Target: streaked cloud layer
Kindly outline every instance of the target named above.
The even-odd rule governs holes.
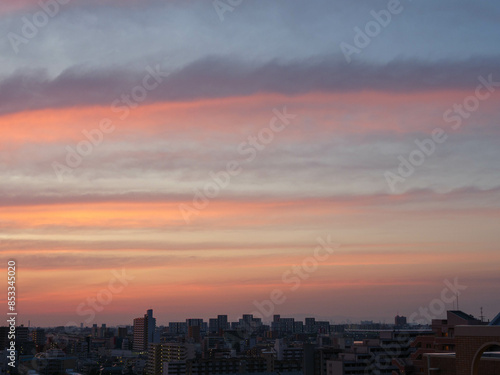
[[[387,1],[244,2],[221,20],[210,1],[74,1],[64,5],[29,41],[12,48],[12,33],[22,36],[23,23],[42,9],[36,0],[0,5],[0,170],[0,250],[4,259],[17,258],[19,269],[20,312],[36,326],[86,320],[75,308],[107,286],[114,270],[124,270],[134,278],[96,318],[95,322],[127,323],[153,306],[161,324],[191,316],[207,317],[228,312],[232,317],[255,310],[253,301],[265,299],[277,287],[287,291],[287,300],[276,312],[299,317],[309,312],[338,321],[350,319],[390,320],[397,313],[408,315],[440,294],[445,279],[459,278],[468,288],[461,297],[461,308],[475,315],[481,305],[490,318],[500,311],[500,302],[494,298],[499,280],[498,223],[500,215],[499,124],[500,93],[499,6],[491,2],[423,1],[417,4],[401,0],[404,10],[348,64],[339,46],[341,42],[353,43],[354,27],[363,28],[372,18],[369,11],[387,9]],[[317,236],[328,236],[341,245],[296,291],[291,292],[281,275],[313,253]],[[409,160],[418,143],[430,138],[437,128],[448,137],[391,192],[384,173],[397,172],[401,159]],[[193,200],[230,162],[236,162],[241,171],[186,222],[179,207],[195,207]],[[291,116],[281,131],[269,130],[284,122],[283,112]]]

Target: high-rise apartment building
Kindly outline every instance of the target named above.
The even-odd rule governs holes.
[[[219,315],[217,316],[218,324],[218,330],[221,331],[228,329],[228,316],[226,315]]]
[[[398,326],[403,326],[407,324],[407,318],[405,316],[401,316],[397,315],[395,318],[395,325]]]
[[[195,357],[195,349],[194,345],[185,343],[155,343],[149,345],[148,358],[148,375],[163,375],[166,369],[169,374],[177,371],[172,371],[174,366],[180,367],[185,373],[186,365],[186,361]]]
[[[133,338],[133,350],[135,351],[144,352],[148,350],[148,344],[153,343],[155,339],[154,335],[156,327],[156,320],[153,316],[153,311],[151,308],[142,318],[138,318],[134,319]]]
[[[34,329],[31,333],[32,340],[35,344],[37,346],[42,346],[46,344],[46,333],[45,329],[37,328],[38,329]]]

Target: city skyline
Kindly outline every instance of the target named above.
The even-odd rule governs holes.
[[[170,318],[164,318],[164,313],[150,307],[143,311],[154,311],[155,325],[158,327],[163,326],[168,327],[169,323],[182,323],[186,324],[189,320],[203,320],[208,325],[210,320],[222,316],[227,318],[227,322],[237,322],[246,315],[252,315],[264,324],[268,325],[272,323],[275,316],[305,322],[307,319],[312,318],[318,321],[328,322],[333,325],[337,325],[383,324],[389,325],[393,324],[395,317],[399,317],[404,318],[407,322],[408,326],[418,326],[431,324],[433,319],[441,319],[445,317],[448,311],[463,311],[454,304],[449,308],[438,314],[433,313],[429,308],[422,310],[417,309],[407,315],[398,313],[383,320],[376,320],[367,318],[356,320],[346,317],[337,317],[337,321],[332,317],[318,315],[313,313],[293,315],[275,313],[269,316],[261,313],[260,311],[244,312],[237,314],[227,314],[222,311],[214,315],[201,315],[195,316],[187,314],[178,316],[178,319]],[[88,322],[83,321],[68,320],[63,324],[61,320],[55,324],[45,326],[36,324],[38,322],[28,319],[28,323],[21,319],[18,324],[25,326],[45,328],[54,327],[77,327],[90,328],[103,325],[110,328],[123,327],[133,327],[135,319],[140,318],[141,313],[139,310],[129,321],[125,322],[111,324],[96,313],[96,318]],[[473,311],[465,310],[472,316],[487,323],[498,317],[500,312],[485,313],[482,307],[476,315]]]
[[[261,374],[316,375],[378,374],[382,371],[398,374],[425,375],[431,370],[451,375],[465,375],[470,374],[497,375],[500,344],[500,313],[491,321],[486,322],[460,310],[448,310],[443,318],[433,319],[431,325],[411,326],[405,316],[395,315],[393,324],[380,324],[368,321],[357,324],[334,325],[308,317],[304,322],[273,314],[271,324],[263,325],[261,319],[246,313],[237,322],[230,322],[227,315],[219,315],[205,322],[201,319],[188,319],[184,322],[170,322],[168,326],[157,326],[154,312],[150,309],[142,316],[134,319],[133,326],[121,327],[93,324],[92,328],[84,327],[67,327],[39,328],[17,327],[15,348],[11,342],[10,350],[2,350],[0,369],[8,375],[7,366],[14,366],[19,357],[19,373],[46,375],[111,375],[116,374],[139,375],[161,375],[167,373],[177,375],[230,374]],[[0,327],[1,346],[7,348],[6,340],[10,327]],[[9,364],[4,360],[7,352]]]
[[[0,213],[0,250],[4,263],[15,259],[17,322],[48,326],[86,323],[126,324],[152,307],[160,323],[190,316],[208,319],[222,312],[235,319],[262,306],[284,316],[359,321],[391,321],[397,313],[408,317],[424,308],[440,312],[439,317],[454,307],[453,295],[459,294],[460,309],[478,316],[481,308],[490,320],[500,311],[499,286],[500,150],[500,34],[499,30],[500,4],[493,2],[384,0],[370,1],[211,1],[193,0],[108,1],[27,0],[0,4]]]

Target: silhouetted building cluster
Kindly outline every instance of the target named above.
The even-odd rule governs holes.
[[[408,324],[406,317],[396,316],[393,325],[363,321],[359,324],[331,324],[311,317],[301,321],[275,314],[269,324],[250,314],[245,314],[237,321],[231,323],[226,315],[219,315],[206,321],[202,319],[187,319],[183,322],[172,322],[165,326],[157,326],[152,310],[148,310],[144,316],[134,319],[131,326],[111,327],[94,324],[90,327],[67,327],[39,328],[17,327],[16,347],[18,368],[12,369],[7,365],[5,349],[0,356],[0,374],[53,375],[196,375],[341,375],[370,374],[411,375],[431,374],[452,375],[498,375],[500,367],[500,314],[490,322],[484,322],[460,311],[448,311],[446,319],[434,319],[431,325]],[[4,349],[9,344],[7,327],[0,327],[0,344]]]

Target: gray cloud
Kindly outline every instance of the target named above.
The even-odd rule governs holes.
[[[204,98],[214,98],[247,95],[265,92],[289,95],[295,95],[318,91],[327,92],[339,92],[369,90],[400,92],[447,89],[474,89],[477,85],[479,76],[492,74],[495,80],[500,80],[500,59],[472,59],[458,62],[444,61],[437,63],[430,63],[410,61],[396,61],[383,65],[363,64],[355,63],[349,64],[333,58],[316,58],[290,63],[275,61],[256,66],[233,59],[213,57],[202,59],[168,75],[159,87],[148,93],[148,101],[186,101]],[[123,94],[130,94],[131,90],[140,83],[147,73],[120,69],[88,70],[81,67],[74,67],[66,70],[54,79],[49,79],[48,74],[38,71],[34,72],[18,73],[3,80],[0,84],[0,110],[2,114],[29,109],[54,108],[89,105],[109,105]]]

